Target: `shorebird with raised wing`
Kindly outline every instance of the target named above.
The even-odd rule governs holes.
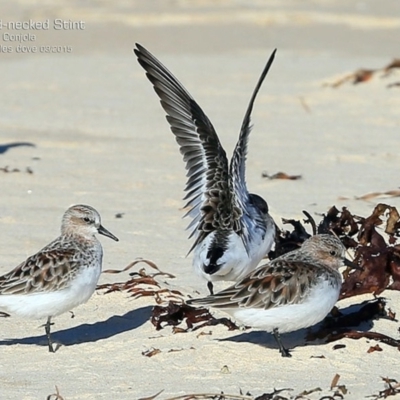
[[[242,125],[239,136],[230,164],[212,123],[194,99],[184,87],[160,61],[141,45],[137,44],[134,50],[140,64],[144,69],[156,92],[167,115],[167,120],[179,146],[186,166],[188,179],[185,187],[188,212],[185,216],[190,216],[192,220],[188,227],[191,231],[190,237],[194,237],[194,242],[189,252],[194,251],[193,265],[196,272],[207,281],[209,290],[213,293],[213,281],[237,281],[256,268],[261,259],[266,256],[273,246],[276,230],[275,223],[269,214],[268,205],[262,197],[248,192],[245,177],[245,167],[248,140],[251,128],[250,119],[255,99],[273,61],[276,49],[271,55],[252,94]]]

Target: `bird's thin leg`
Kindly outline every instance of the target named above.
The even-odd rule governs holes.
[[[48,317],[47,321],[45,325],[45,329],[46,335],[48,339],[48,344],[49,352],[55,353],[53,346],[51,338],[50,329],[51,325],[53,325],[51,322],[51,317]]]
[[[291,357],[291,355],[288,349],[286,349],[282,343],[279,332],[277,328],[276,327],[273,331],[273,334],[276,341],[279,347],[279,350],[283,358],[284,357]]]
[[[213,288],[213,284],[210,280],[207,284],[207,286],[209,290],[211,295],[214,295]]]

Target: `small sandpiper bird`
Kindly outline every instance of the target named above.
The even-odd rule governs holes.
[[[313,236],[305,241],[300,248],[285,254],[259,267],[234,285],[218,293],[204,298],[188,300],[187,304],[210,306],[228,313],[246,326],[262,329],[273,334],[279,347],[280,352],[283,357],[291,357],[290,351],[284,347],[279,334],[294,331],[311,326],[321,321],[332,309],[339,297],[342,281],[342,277],[338,270],[342,266],[347,265],[353,268],[360,268],[345,258],[345,248],[338,238],[332,235],[322,234]]]
[[[153,85],[156,92],[167,115],[167,120],[179,146],[186,165],[188,179],[185,190],[187,193],[184,199],[188,201],[185,207],[191,208],[185,216],[193,218],[188,227],[195,239],[189,252],[194,251],[193,265],[196,272],[207,281],[209,290],[213,293],[213,281],[237,281],[254,269],[272,248],[276,232],[276,226],[268,211],[268,206],[265,200],[259,196],[248,192],[245,179],[245,165],[248,139],[250,132],[250,118],[256,96],[272,64],[276,50],[271,55],[264,69],[253,93],[243,121],[238,141],[229,166],[226,155],[213,126],[208,118],[193,98],[183,86],[160,61],[141,45],[137,44],[134,50],[140,64],[146,70],[146,75]]]
[[[54,352],[50,332],[51,318],[70,310],[77,306],[86,302],[94,292],[101,273],[103,251],[100,243],[94,235],[98,233],[118,241],[116,237],[101,225],[100,215],[95,209],[87,205],[74,205],[67,210],[62,218],[61,235],[56,239],[8,273],[0,277],[0,310],[9,314],[23,317],[36,319],[47,318],[45,329],[48,341],[48,348],[50,352]]]

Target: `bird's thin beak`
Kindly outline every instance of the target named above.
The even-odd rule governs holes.
[[[363,268],[351,261],[345,258],[344,259],[343,261],[346,266],[351,268],[354,269],[362,271],[363,269]]]
[[[119,239],[106,229],[101,225],[100,226],[98,229],[99,234],[101,234],[110,238],[116,241],[119,241]]]

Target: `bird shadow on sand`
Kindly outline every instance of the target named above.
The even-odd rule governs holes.
[[[16,147],[26,146],[29,147],[35,147],[37,146],[33,143],[29,142],[11,142],[13,143],[1,144],[0,145],[0,154],[4,154],[5,153],[10,149]]]
[[[232,342],[243,343],[241,342],[256,344],[269,349],[275,349],[279,352],[279,348],[276,342],[272,333],[268,333],[264,331],[249,331],[241,334],[237,335],[231,337],[217,340],[220,342],[225,342],[227,341]],[[304,346],[307,344],[305,339],[306,329],[302,329],[297,331],[281,335],[282,341],[285,347],[291,351],[295,348],[299,346]]]
[[[306,341],[306,336],[310,331],[315,332],[319,330],[323,326],[323,322],[321,322],[309,328],[302,329],[289,333],[281,334],[281,338],[284,346],[290,350],[309,345],[318,346],[327,344],[325,339],[318,339],[311,341]],[[217,340],[221,342],[227,341],[240,343],[244,342],[256,344],[266,348],[279,350],[279,348],[272,333],[268,333],[261,330],[249,330],[244,333],[227,338]],[[339,310],[344,316],[358,311],[362,306],[362,304],[355,304]],[[357,326],[356,330],[363,332],[369,331],[373,326],[373,320],[369,320]]]
[[[53,342],[56,347],[77,345],[83,343],[95,342],[109,338],[122,333],[136,329],[142,325],[150,319],[152,307],[147,306],[138,309],[132,310],[122,315],[115,315],[104,321],[100,321],[92,324],[85,324],[62,330],[56,330],[56,323],[57,319],[55,317],[55,323],[52,327],[51,337]],[[48,345],[46,334],[21,338],[16,338],[0,340],[0,346],[5,346],[18,344],[46,346]],[[44,331],[44,327],[40,327]]]

